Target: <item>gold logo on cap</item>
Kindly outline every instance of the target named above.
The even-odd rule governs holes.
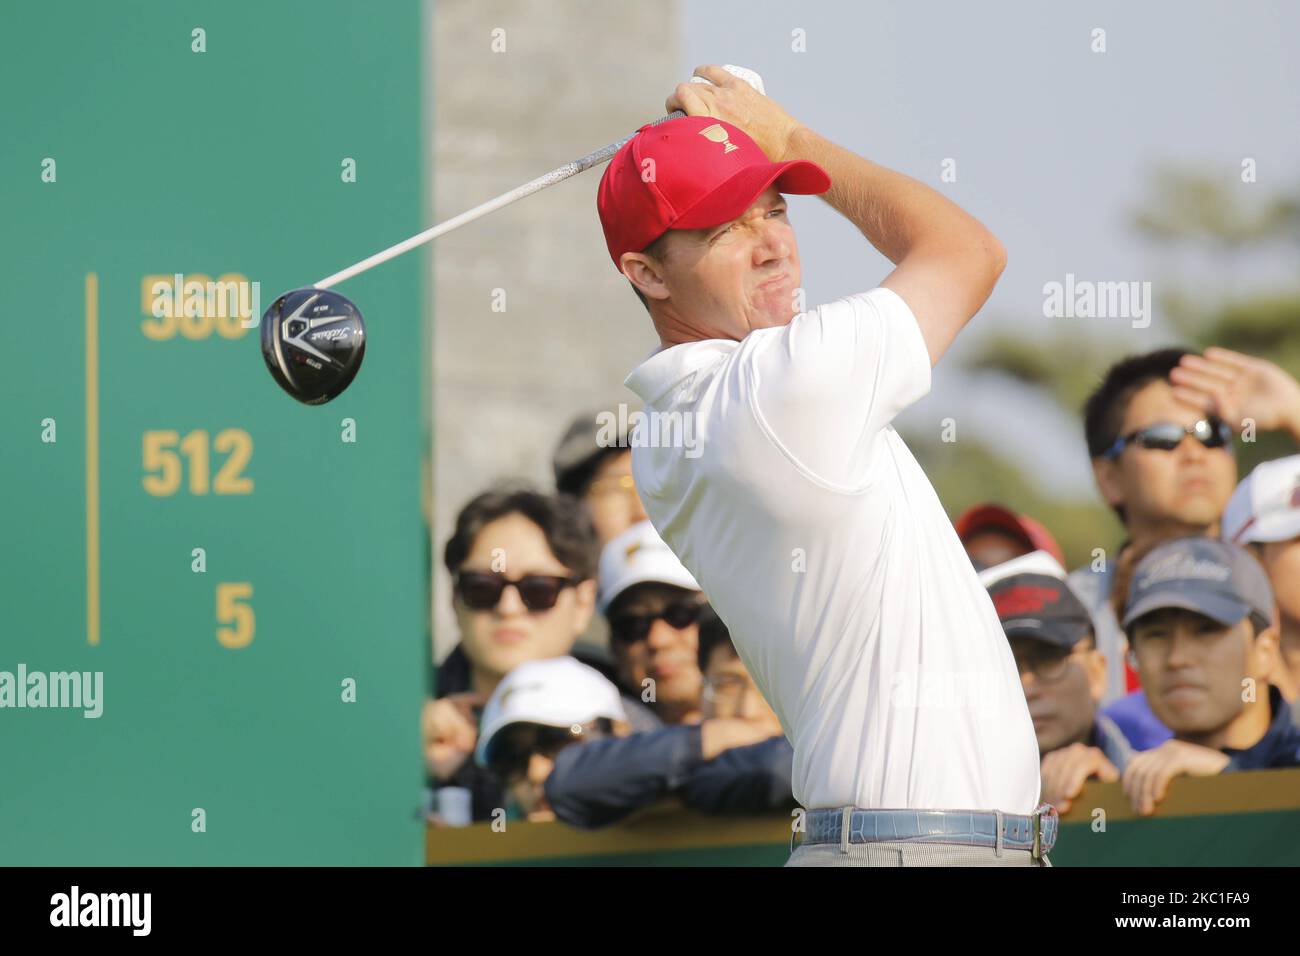
[[[630,560],[635,553],[643,546],[639,540],[628,545],[625,550],[625,560]]]
[[[543,684],[539,682],[535,682],[530,684],[521,684],[512,686],[506,689],[499,699],[498,706],[503,709],[508,700],[518,692],[525,691],[539,691],[545,689]]]
[[[716,143],[725,144],[724,155],[734,150],[739,149],[737,145],[730,143],[728,131],[720,124],[714,124],[699,131],[699,135],[703,136],[711,141]]]

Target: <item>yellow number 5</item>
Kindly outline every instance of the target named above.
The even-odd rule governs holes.
[[[179,486],[181,477],[181,463],[177,452],[166,450],[179,442],[179,433],[170,429],[162,431],[146,431],[143,436],[143,462],[146,472],[160,471],[160,474],[146,474],[143,479],[144,488],[149,494],[157,496],[167,496],[175,493]]]
[[[218,627],[216,631],[217,639],[222,646],[234,649],[245,647],[252,641],[255,631],[255,616],[251,605],[238,603],[242,599],[247,600],[253,597],[252,585],[246,582],[218,584],[216,593],[217,619],[219,623],[232,624],[232,627]]]

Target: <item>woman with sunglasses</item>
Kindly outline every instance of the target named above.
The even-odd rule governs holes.
[[[502,805],[503,793],[496,777],[469,761],[477,741],[478,722],[483,706],[506,674],[522,663],[569,655],[591,619],[595,608],[596,539],[591,524],[576,501],[522,489],[485,492],[474,499],[458,514],[455,530],[445,547],[444,562],[453,582],[453,603],[460,641],[438,670],[438,699],[426,702],[423,722],[427,765],[435,787],[458,786],[471,789],[473,819],[488,819],[493,808]]]
[[[460,512],[454,533],[445,546],[444,561],[453,583],[453,604],[463,652],[468,661],[469,689],[486,698],[505,674],[522,662],[568,654],[595,611],[596,541],[590,523],[575,502],[525,489],[515,491],[490,491],[475,498]]]

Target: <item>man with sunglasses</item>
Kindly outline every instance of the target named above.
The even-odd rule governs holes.
[[[987,595],[927,477],[891,423],[931,390],[932,370],[993,290],[1007,257],[989,229],[934,189],[843,148],[796,121],[773,101],[718,66],[701,66],[698,83],[679,84],[665,106],[689,115],[640,129],[611,160],[598,187],[597,204],[611,260],[644,300],[660,344],[625,382],[661,421],[692,423],[693,449],[670,440],[633,448],[635,485],[655,527],[702,586],[735,639],[738,653],[794,745],[794,794],[808,811],[792,865],[1045,865],[1057,826],[1049,808],[1039,808],[1038,748],[1011,655]],[[894,265],[880,284],[811,308],[804,300],[800,255],[785,193],[818,194],[862,233],[865,270],[873,247]],[[957,684],[979,690],[978,703],[962,692],[944,700],[897,701],[894,682]]]
[[[1269,679],[1278,651],[1272,591],[1261,565],[1242,548],[1202,536],[1141,543],[1122,561],[1118,574],[1116,607],[1152,710],[1175,736],[1158,747],[1132,756],[1122,775],[1122,784],[1138,815],[1151,815],[1166,795],[1170,783],[1177,775],[1212,775],[1223,772],[1300,766],[1300,723]]]
[[[1110,604],[1117,561],[1130,541],[1184,535],[1214,535],[1238,475],[1231,437],[1238,429],[1285,430],[1300,442],[1300,383],[1273,363],[1221,348],[1208,348],[1202,356],[1182,349],[1165,349],[1126,358],[1112,366],[1084,405],[1084,429],[1097,487],[1124,526],[1126,541],[1102,562],[1091,562],[1070,574],[1069,584],[1092,613],[1098,646],[1108,659],[1108,682],[1102,705],[1137,749],[1147,749],[1167,739],[1170,732],[1153,717],[1133,674],[1125,670],[1127,644]]]
[[[697,663],[699,620],[708,604],[694,579],[646,520],[628,529],[605,546],[599,561],[598,602],[609,623],[611,650],[624,691],[645,701],[666,725],[694,723],[700,720],[702,677]]]
[[[1041,755],[1042,799],[1065,814],[1089,778],[1117,782],[1133,750],[1115,723],[1097,711],[1106,680],[1106,659],[1094,644],[1090,614],[1066,584],[1064,568],[1054,556],[1040,550],[982,571],[979,579],[986,585],[1005,631],[1020,675]]]

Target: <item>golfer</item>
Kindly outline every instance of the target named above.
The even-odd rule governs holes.
[[[985,227],[934,190],[834,145],[719,65],[695,70],[705,81],[678,85],[665,106],[689,115],[642,129],[614,156],[598,187],[598,210],[611,259],[645,303],[661,345],[626,378],[653,423],[693,421],[693,449],[674,447],[659,434],[632,440],[634,481],[653,524],[701,586],[730,629],[741,657],[794,746],[793,795],[808,812],[795,822],[790,865],[1045,865],[1058,823],[1051,807],[1039,806],[1039,755],[1020,680],[999,619],[928,479],[890,423],[896,414],[929,392],[932,368],[988,297],[1006,262],[1003,247]],[[896,267],[878,287],[809,309],[802,304],[800,252],[782,193],[819,194]]]

